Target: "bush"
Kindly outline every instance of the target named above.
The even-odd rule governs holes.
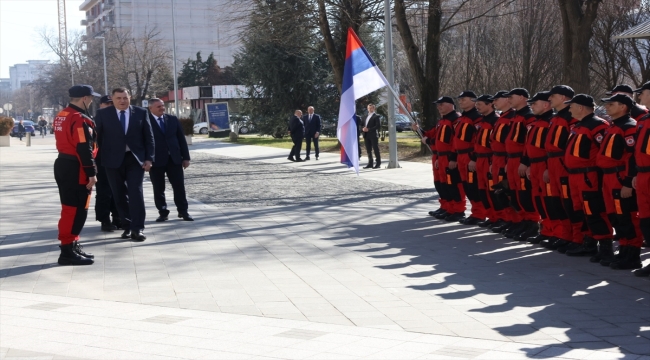
[[[14,126],[14,121],[11,117],[0,117],[0,136],[4,136],[9,135]]]
[[[192,136],[193,134],[193,130],[194,122],[192,119],[186,118],[181,118],[183,119],[179,119],[183,132],[186,136]]]

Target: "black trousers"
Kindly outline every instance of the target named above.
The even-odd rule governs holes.
[[[152,167],[149,172],[151,181],[153,188],[155,205],[158,210],[160,215],[167,216],[169,213],[167,206],[165,195],[165,174],[170,181],[173,191],[175,205],[179,214],[187,214],[188,206],[184,184],[184,171],[181,164],[174,164],[170,156],[166,166]]]
[[[374,152],[376,158],[376,162],[375,166],[379,166],[381,164],[381,160],[378,143],[378,138],[369,136],[364,136],[364,141],[366,149],[368,156],[368,165],[373,166],[373,159],[372,152]]]
[[[305,138],[306,142],[306,157],[310,157],[311,147],[311,146],[312,140],[314,144],[315,154],[316,157],[319,157],[319,138],[315,138],[312,134],[311,136],[308,136]]]
[[[85,184],[80,184],[80,179],[82,170],[77,159],[72,160],[61,158],[56,158],[54,165],[54,175],[58,187],[61,205],[62,205],[61,216],[58,225],[58,238],[63,246],[78,240],[86,221],[91,194],[91,190],[87,189]]]
[[[116,202],[121,221],[122,228],[137,231],[144,229],[144,223],[146,215],[143,194],[143,188],[144,170],[131,152],[125,152],[124,159],[122,165],[118,168],[106,168],[107,175],[113,196]]]
[[[302,148],[303,136],[296,136],[292,135],[293,146],[289,155],[289,157],[294,157],[297,159],[301,158],[300,157],[301,149]]]
[[[98,166],[97,181],[95,187],[96,193],[95,212],[97,221],[102,222],[111,222],[111,216],[114,220],[120,218],[117,208],[110,186],[106,169],[102,166]]]

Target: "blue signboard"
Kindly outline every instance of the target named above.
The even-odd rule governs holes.
[[[206,115],[209,128],[209,131],[223,131],[230,130],[229,117],[228,103],[224,102],[222,103],[209,103],[205,104],[206,110]]]

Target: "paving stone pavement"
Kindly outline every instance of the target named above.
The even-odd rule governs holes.
[[[337,165],[337,154],[321,154],[320,162],[288,163],[284,150],[203,141],[191,146],[196,162],[186,171],[191,212],[197,221],[156,223],[150,184],[145,182],[148,240],[141,244],[121,240],[118,233],[101,233],[92,211],[81,238],[87,249],[96,255],[96,264],[86,267],[58,267],[56,229],[60,208],[51,169],[56,152],[51,143],[35,141],[33,147],[15,146],[0,151],[0,358],[91,359],[135,358],[455,358],[504,358],[641,359],[650,354],[650,281],[615,271],[504,238],[473,227],[442,223],[425,215],[431,208],[430,167],[426,164],[402,163],[402,169],[365,171],[358,177]],[[342,200],[336,197],[337,189],[346,194]]]

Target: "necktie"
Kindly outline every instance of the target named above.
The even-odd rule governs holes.
[[[124,133],[126,134],[126,124],[125,111],[123,110],[121,111],[120,112],[120,121],[122,125]]]
[[[159,122],[162,133],[165,133],[165,124],[162,116],[158,119],[159,121]]]
[[[310,113],[309,118],[310,123],[311,122],[312,116]]]

